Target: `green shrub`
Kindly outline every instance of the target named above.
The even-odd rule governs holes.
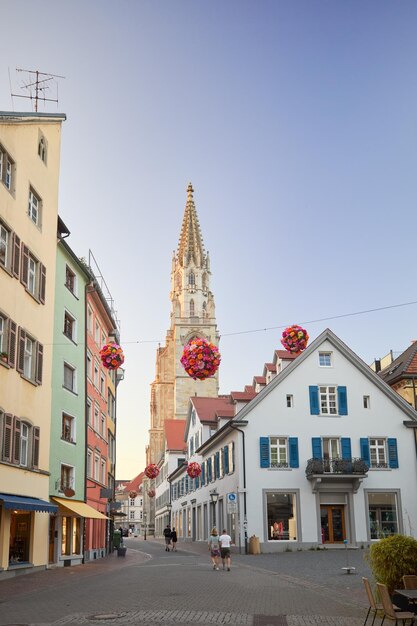
[[[392,593],[394,589],[403,588],[402,576],[408,574],[415,574],[417,570],[417,540],[411,537],[400,535],[393,535],[383,539],[372,545],[368,553],[365,557],[369,562],[373,574],[376,581],[387,585],[390,593]]]

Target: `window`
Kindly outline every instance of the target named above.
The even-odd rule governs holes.
[[[29,438],[30,430],[28,424],[24,422],[21,422],[20,437],[20,465],[26,467],[28,466]]]
[[[43,346],[21,328],[19,328],[18,341],[18,358],[16,368],[21,375],[32,382],[38,384],[42,384],[43,366]],[[9,358],[14,358],[13,352],[14,348],[10,352]],[[11,322],[10,329],[13,330]],[[16,325],[13,326],[16,330]]]
[[[191,273],[190,271],[189,278],[188,282],[190,287],[194,287],[195,285],[195,275],[192,271]]]
[[[91,308],[89,307],[88,306],[87,313],[87,329],[90,334],[92,334],[93,330],[93,312]]]
[[[332,365],[332,358],[331,360],[332,355],[331,352],[319,352],[319,363],[320,367],[331,367]]]
[[[363,406],[365,409],[369,409],[370,407],[370,396],[364,395],[363,398]]]
[[[97,321],[96,320],[95,327],[95,341],[98,346],[100,339],[100,327]]]
[[[90,450],[88,450],[87,455],[87,477],[92,477],[92,451]]]
[[[324,471],[330,472],[334,470],[334,465],[332,461],[340,458],[340,442],[338,438],[323,438],[322,443],[323,447],[323,451]]]
[[[103,372],[101,370],[100,375],[100,392],[102,396],[105,396],[105,377]]]
[[[86,372],[87,376],[91,381],[92,379],[92,356],[89,350],[87,350],[87,354],[86,359],[87,361],[86,366],[87,370]]]
[[[94,384],[97,389],[99,388],[99,366],[96,360],[94,363]]]
[[[34,352],[35,343],[30,337],[26,336],[25,340],[24,349],[24,360],[23,373],[26,378],[31,379],[33,378]]]
[[[38,154],[42,161],[46,164],[47,150],[45,137],[41,136],[38,145]]]
[[[101,427],[100,432],[101,436],[105,439],[106,435],[106,417],[104,413],[101,413]]]
[[[81,550],[81,521],[79,517],[62,516],[61,521],[61,549],[62,555],[69,556],[72,554],[80,554]]]
[[[63,492],[67,489],[73,489],[74,485],[74,468],[68,465],[61,464],[61,472],[60,487],[59,491]]]
[[[288,466],[287,443],[287,438],[270,437],[270,467],[287,468]]]
[[[286,397],[286,404],[287,408],[292,408],[293,406],[293,395],[289,394]]]
[[[106,468],[106,461],[102,459],[101,462],[101,473],[100,482],[105,485],[107,481],[106,480],[106,473],[107,475]]]
[[[132,522],[135,518],[135,513],[134,511],[130,511],[130,520],[132,520]]]
[[[133,498],[134,499],[130,499],[130,506],[135,506],[135,499]]]
[[[332,386],[319,386],[320,402],[320,410],[321,414],[326,415],[337,415],[336,391],[336,387]]]
[[[45,303],[46,283],[46,269],[44,265],[40,263],[23,242],[21,251],[22,261],[20,269],[21,273],[20,278],[21,282],[29,293],[37,300],[42,303]]]
[[[9,191],[12,191],[12,185],[14,181],[14,176],[15,164],[10,156],[3,147],[4,146],[0,145],[0,180],[5,186]]]
[[[99,407],[96,405],[95,404],[94,411],[94,430],[97,432],[99,432],[99,413],[100,415]]]
[[[195,307],[194,300],[191,300],[190,303],[190,317],[196,316],[195,315]]]
[[[116,412],[116,403],[115,398],[111,392],[112,391],[108,390],[108,397],[107,401],[108,407],[108,413],[111,420],[113,421],[115,420]]]
[[[63,413],[62,416],[62,431],[61,438],[65,441],[73,443],[74,439],[74,429],[75,421],[73,417],[67,414]]]
[[[0,409],[0,433],[1,437],[0,442],[1,460],[5,462],[36,469],[39,463],[39,453],[40,429],[21,419],[8,413],[3,413]]]
[[[98,481],[99,479],[99,462],[100,460],[98,456],[96,455],[95,454],[94,463],[94,479]]]
[[[88,396],[87,399],[87,423],[91,425],[92,425],[92,403],[90,398]]]
[[[76,394],[76,369],[67,363],[64,362],[64,382],[63,384],[64,388]]]
[[[75,274],[67,264],[66,266],[66,267],[65,285],[70,292],[75,295],[76,291],[76,276]]]
[[[292,541],[297,541],[297,518],[296,493],[270,492],[266,494],[266,512],[268,536],[268,540],[277,541],[281,540]]]
[[[370,438],[369,442],[370,460],[371,468],[387,468],[388,466],[387,462],[386,443],[386,439],[382,438]]]
[[[31,186],[29,191],[28,210],[28,215],[35,225],[41,226],[41,209],[42,203],[40,198],[33,189]]]
[[[11,265],[11,231],[5,227],[5,226],[0,220],[0,263],[5,269],[10,269]]]
[[[385,492],[368,493],[368,509],[370,532],[370,539],[380,539],[401,532],[398,526],[398,514],[397,497],[396,493]]]
[[[64,328],[63,332],[65,336],[75,343],[76,340],[76,321],[74,317],[67,311],[65,311],[64,316]]]

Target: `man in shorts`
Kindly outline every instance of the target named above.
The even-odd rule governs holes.
[[[231,554],[230,550],[231,542],[231,537],[227,533],[226,529],[223,529],[222,534],[219,538],[220,546],[221,557],[224,571],[227,565],[227,571],[230,571],[231,567]]]
[[[163,532],[163,533],[165,540],[165,551],[170,551],[171,539],[171,529],[168,523],[166,527]]]

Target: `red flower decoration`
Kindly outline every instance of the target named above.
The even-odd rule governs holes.
[[[292,325],[291,327],[287,327],[283,332],[281,342],[286,350],[292,353],[299,353],[305,349],[309,340],[309,336],[306,330],[297,325]]]
[[[133,491],[130,491],[129,494],[129,498],[134,499],[137,497],[137,492]]]
[[[124,362],[124,356],[122,348],[116,343],[110,343],[106,344],[101,348],[100,353],[102,364],[105,368],[111,370],[115,370],[119,368]]]
[[[221,356],[216,346],[202,338],[192,339],[184,348],[183,354],[180,360],[186,372],[195,380],[203,380],[214,375],[218,368],[221,360]]]
[[[149,464],[145,469],[145,474],[149,479],[153,479],[157,477],[159,475],[160,471],[158,467],[154,464]]]
[[[188,463],[187,469],[187,473],[189,477],[194,478],[198,478],[200,475],[202,470],[200,464],[196,462],[190,462],[192,463]]]
[[[148,490],[147,495],[151,498],[155,497],[156,491],[152,489],[153,490]]]

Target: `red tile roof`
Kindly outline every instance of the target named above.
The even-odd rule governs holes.
[[[177,419],[178,420],[169,419],[164,421],[165,434],[167,449],[171,451],[182,451],[186,450],[186,444],[184,440],[186,421]]]
[[[221,396],[216,398],[200,397],[196,396],[191,398],[193,404],[199,419],[202,422],[217,423],[217,416],[228,416],[229,411],[233,411],[233,408],[230,395],[227,396]]]
[[[249,401],[256,397],[257,393],[253,388],[251,392],[235,392],[237,391],[231,392],[231,396],[234,402],[235,401]]]
[[[276,373],[277,369],[276,365],[272,363],[265,363],[265,368],[270,371]]]
[[[266,377],[264,376],[254,376],[254,382],[263,385],[261,384],[266,384]]]
[[[246,385],[245,388],[245,392],[250,393],[254,390],[254,389],[253,385]]]
[[[134,479],[129,482],[124,486],[124,490],[125,492],[134,491],[138,492],[140,487],[142,483],[142,480],[144,476],[144,472],[139,473]]]
[[[287,352],[289,351],[283,350],[275,350],[275,354],[282,360],[291,360],[295,359],[298,355],[298,354]]]

